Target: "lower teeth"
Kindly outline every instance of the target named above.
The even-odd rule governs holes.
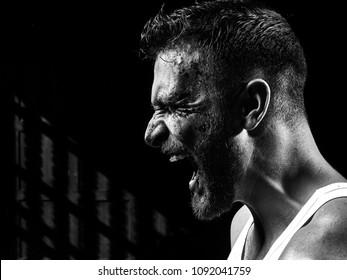
[[[194,170],[193,175],[189,183],[189,187],[192,189],[196,183],[198,178],[198,176],[197,178],[198,173],[199,172],[195,171]]]

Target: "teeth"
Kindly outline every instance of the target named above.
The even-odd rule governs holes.
[[[185,155],[172,155],[169,159],[170,162],[175,162],[183,159],[189,156]]]
[[[198,178],[198,175],[196,171],[194,171],[193,175],[189,183],[189,188],[192,192],[197,186]]]
[[[169,160],[170,162],[174,162],[179,160],[178,156],[174,155],[170,157]]]

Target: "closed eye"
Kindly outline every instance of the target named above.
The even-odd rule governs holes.
[[[177,109],[176,112],[179,112],[177,113],[182,114],[187,115],[195,112],[194,108],[190,107],[181,107]]]
[[[154,110],[156,114],[162,114],[167,113],[179,115],[179,116],[184,115],[188,115],[197,112],[201,106],[185,104],[181,103],[175,104],[169,104],[169,105],[159,102],[160,103],[151,104],[152,109]]]

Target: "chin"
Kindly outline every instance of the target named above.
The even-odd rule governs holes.
[[[232,201],[232,197],[227,196],[223,195],[223,197],[219,197],[215,195],[208,191],[205,191],[201,193],[193,193],[191,201],[192,210],[194,215],[197,219],[202,220],[209,221],[219,217],[231,209]]]

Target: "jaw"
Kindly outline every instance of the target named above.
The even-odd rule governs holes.
[[[222,215],[224,213],[229,211],[233,202],[234,197],[233,184],[232,178],[217,168],[212,168],[214,165],[206,167],[200,164],[196,164],[197,168],[193,173],[192,178],[189,183],[189,187],[191,192],[191,204],[194,215],[201,220],[211,220]]]
[[[241,150],[239,145],[233,141],[226,143],[219,134],[213,142],[205,141],[200,141],[200,145],[193,150],[184,149],[186,150],[180,154],[171,155],[170,161],[189,161],[191,168],[192,175],[188,185],[191,192],[191,204],[194,215],[199,219],[204,220],[210,220],[230,210],[234,200],[234,186],[241,171]],[[184,151],[183,148],[179,150]]]
[[[204,155],[197,158],[195,162],[198,171],[194,175],[191,181],[193,191],[192,192],[192,205],[194,213],[198,219],[209,220],[218,217],[230,210],[235,201],[237,186],[239,186],[244,174],[243,154],[242,147],[233,140],[231,140],[228,145],[220,142],[210,147],[210,149],[206,149]]]

